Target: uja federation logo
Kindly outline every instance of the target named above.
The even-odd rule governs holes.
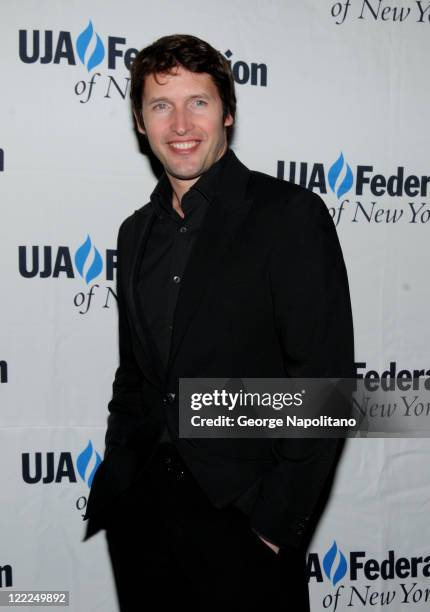
[[[277,161],[277,177],[299,185],[309,190],[318,192],[323,195],[333,193],[337,204],[327,207],[337,227],[345,210],[353,223],[395,224],[401,221],[416,225],[429,223],[430,219],[430,207],[423,199],[429,195],[430,185],[430,175],[408,174],[404,166],[397,166],[395,171],[387,175],[380,171],[370,164],[358,164],[353,168],[341,150],[339,155],[331,164],[291,161],[287,164],[283,159]],[[394,198],[406,198],[407,202],[400,207],[392,204]],[[379,198],[390,199],[388,204],[379,202]],[[411,200],[417,197],[417,201]]]
[[[91,439],[88,444],[77,456],[75,461],[72,453],[67,451],[56,453],[51,451],[47,452],[22,453],[22,476],[24,481],[28,484],[40,484],[61,483],[64,479],[71,483],[78,483],[77,474],[84,483],[90,488],[95,474],[102,461],[100,454],[94,449]]]
[[[354,181],[351,167],[345,162],[342,151],[338,158],[329,169],[328,178],[329,185],[333,193],[335,193],[338,199],[350,191]]]
[[[55,452],[51,451],[45,452],[22,453],[22,477],[25,483],[33,485],[42,484],[60,484],[64,482],[71,483],[78,483],[78,475],[82,484],[90,489],[92,485],[94,477],[102,461],[100,454],[94,449],[92,441],[90,439],[87,445],[76,456],[68,451]],[[81,518],[85,517],[85,510],[88,500],[87,493],[79,496],[75,502],[75,508],[79,511]]]
[[[366,550],[342,551],[335,539],[321,558],[318,553],[308,553],[307,569],[309,582],[330,586],[329,590],[322,593],[321,606],[334,612],[355,607],[359,609],[389,606],[394,601],[403,606],[414,606],[415,604],[430,603],[430,588],[429,584],[430,572],[430,554],[417,556],[401,556],[393,549],[386,551],[383,558],[372,558]]]
[[[105,56],[105,47],[99,35],[94,30],[92,22],[90,19],[87,27],[81,32],[76,41],[76,47],[79,58],[82,64],[86,66],[88,72],[100,64],[101,64]],[[95,45],[91,52],[86,55],[94,35],[95,37]]]
[[[92,245],[90,236],[88,235],[85,241],[77,250],[75,254],[75,264],[80,276],[84,279],[87,284],[102,273],[103,263],[100,253],[96,247]],[[90,255],[91,249],[93,249],[93,256],[91,264],[88,269],[84,272],[85,265]]]
[[[347,562],[343,553],[339,550],[335,540],[332,545],[323,558],[323,567],[325,574],[334,586],[343,579],[347,572]]]
[[[126,39],[122,37],[108,36],[106,45],[99,34],[95,29],[91,19],[76,38],[71,32],[62,30],[56,34],[53,30],[35,30],[31,32],[25,29],[19,30],[19,56],[22,62],[29,64],[38,62],[45,65],[65,63],[71,65],[77,65],[76,56],[85,67],[89,73],[101,64],[107,54],[107,68],[114,71],[118,66],[120,58],[128,70],[138,51],[135,47],[124,50]]]
[[[71,249],[67,246],[54,247],[49,245],[40,246],[34,245],[30,247],[22,245],[18,247],[19,273],[25,278],[32,278],[36,277],[45,278],[58,278],[62,276],[69,278],[75,278],[75,272],[72,261]],[[104,265],[101,253],[92,241],[89,233],[85,240],[75,251],[73,258],[77,273],[88,284],[102,273]],[[107,249],[105,258],[106,280],[113,280],[116,264],[116,250]]]
[[[103,278],[107,281],[113,281],[115,271],[117,267],[117,250],[107,248],[103,254],[92,241],[91,237],[88,233],[85,240],[74,250],[67,246],[35,245],[30,246],[20,245],[18,249],[19,274],[26,279],[45,279],[50,278],[55,279],[64,278],[73,279],[80,276],[88,288],[86,292],[80,291],[73,297],[73,303],[77,307],[80,314],[86,314],[94,302],[93,298],[100,285],[92,282],[101,277],[104,270]],[[112,299],[116,299],[116,294],[110,286],[103,287],[102,308],[109,308]]]

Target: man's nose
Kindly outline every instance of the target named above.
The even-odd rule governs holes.
[[[185,109],[176,109],[173,118],[171,129],[179,135],[183,135],[192,129],[193,125],[189,112]]]

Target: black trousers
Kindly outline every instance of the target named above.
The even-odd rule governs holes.
[[[271,549],[249,528],[247,516],[234,506],[218,509],[212,505],[182,461],[174,446],[168,443],[161,445],[140,479],[120,496],[107,517],[106,534],[121,612],[135,612],[147,610],[164,610],[167,606],[184,607],[192,612],[272,610],[290,612],[309,612],[308,590],[305,575],[305,554],[283,548],[278,554]]]

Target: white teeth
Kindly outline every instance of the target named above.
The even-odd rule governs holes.
[[[173,148],[182,149],[188,149],[193,147],[199,142],[197,141],[190,141],[186,142],[182,142],[170,143],[170,144]]]

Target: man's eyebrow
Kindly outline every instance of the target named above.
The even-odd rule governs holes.
[[[201,93],[199,94],[194,94],[190,96],[190,99],[201,98],[211,99],[209,98],[212,97],[205,93]]]
[[[147,102],[148,105],[151,105],[155,103],[164,102],[169,102],[170,104],[170,100],[166,97],[152,97],[154,98],[150,98]],[[194,99],[203,98],[208,100],[212,97],[205,93],[200,93],[198,94],[194,94],[189,96],[188,99]]]
[[[154,97],[156,98],[152,98],[147,101],[147,104],[151,104],[159,102],[166,102],[170,101],[166,98],[164,97]]]

